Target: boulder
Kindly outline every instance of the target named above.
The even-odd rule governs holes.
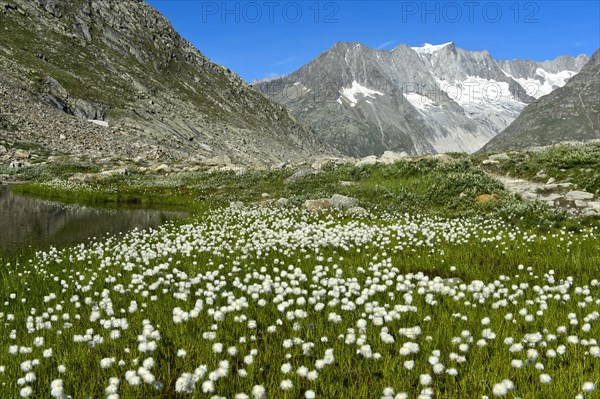
[[[499,161],[491,159],[487,159],[482,162],[483,165],[498,165],[499,163]]]
[[[291,176],[286,179],[285,178],[285,183],[291,183],[305,178],[308,176],[313,175],[319,173],[319,172],[311,167],[309,168],[303,167],[305,168],[300,168],[294,172]]]
[[[5,146],[1,145],[0,146],[0,155],[7,153],[7,150]]]
[[[311,200],[306,200],[304,203],[304,208],[305,208],[310,211],[314,211],[325,210],[333,207],[331,200],[324,198],[323,199]]]
[[[584,191],[579,191],[573,190],[575,191],[570,191],[566,194],[566,198],[573,201],[578,200],[589,200],[594,198],[594,194]]]
[[[171,172],[172,169],[167,165],[166,164],[162,164],[152,168],[153,173],[154,172],[161,173],[167,173]]]
[[[332,205],[333,206],[339,209],[349,209],[358,206],[358,200],[355,198],[337,194],[335,194],[331,197],[330,201]]]
[[[47,0],[43,2],[40,2],[41,5],[43,5],[46,11],[56,17],[59,18],[62,16],[62,12],[58,5],[56,0]]]
[[[328,157],[324,157],[326,158],[321,158],[316,160],[312,165],[312,168],[319,171],[326,167],[327,166],[339,160],[338,158]]]
[[[88,24],[84,19],[79,16],[75,16],[74,25],[73,23],[74,32],[87,41],[88,43],[92,41],[92,37],[90,32],[90,28]]]
[[[584,201],[579,200],[575,200],[574,203],[577,208],[586,208],[588,205],[588,203]]]
[[[379,163],[380,162],[384,164],[391,164],[404,158],[408,157],[408,155],[405,151],[398,153],[399,152],[389,151],[385,151],[379,159]]]
[[[88,100],[81,99],[77,99],[72,106],[72,114],[77,117],[88,120],[103,120],[105,115],[105,111],[104,107],[98,104]]]
[[[26,151],[21,149],[17,149],[14,153],[14,157],[18,159],[27,159],[31,157],[31,155],[30,153]]]
[[[66,99],[68,95],[67,90],[55,79],[47,75],[45,82],[46,88],[47,93],[54,97],[62,99]]]
[[[70,107],[67,100],[68,94],[66,90],[57,80],[53,78],[48,76],[45,81],[45,92],[43,96],[43,101],[48,104],[64,112],[69,113],[71,112]]]
[[[358,167],[369,165],[373,165],[377,163],[377,157],[373,155],[372,156],[368,156],[363,158],[356,163],[355,165]]]
[[[288,206],[289,204],[289,200],[286,198],[281,198],[279,199],[273,203],[274,206],[278,208],[283,208]]]

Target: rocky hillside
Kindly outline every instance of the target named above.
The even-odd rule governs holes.
[[[572,77],[564,86],[541,98],[526,107],[518,118],[502,132],[488,143],[482,150],[515,149],[550,145],[563,142],[596,140],[600,139],[600,48],[592,56],[579,73]]]
[[[466,51],[450,43],[412,47],[401,45],[389,51],[372,49],[357,43],[338,43],[314,60],[288,76],[257,83],[255,87],[290,109],[299,119],[315,129],[322,139],[347,155],[360,156],[382,153],[389,150],[411,154],[476,151],[514,120],[528,103],[535,100],[535,95],[542,89],[549,91],[566,82],[554,79],[555,74],[572,75],[578,71],[585,57],[564,57],[544,63],[530,62],[533,72],[510,61],[497,61],[487,52]],[[518,79],[535,80],[535,87],[521,85]]]
[[[256,92],[231,71],[213,63],[179,35],[159,12],[141,0],[0,0],[0,77],[0,131],[6,148],[25,141],[51,151],[98,157],[141,157],[175,159],[194,158],[199,160],[226,154],[238,163],[259,163],[304,158],[323,152],[315,134],[294,120],[284,108]]]

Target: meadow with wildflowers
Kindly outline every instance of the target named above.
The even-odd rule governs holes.
[[[282,209],[254,206],[241,209],[216,208],[185,224],[173,224],[69,248],[48,250],[4,265],[0,271],[0,398],[30,397],[75,398],[385,398],[598,398],[600,378],[600,281],[600,233],[596,227],[556,228],[546,232],[519,227],[503,219],[487,216],[448,217],[376,210],[360,216],[338,211],[312,213],[294,206]]]

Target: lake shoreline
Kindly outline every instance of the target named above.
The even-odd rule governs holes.
[[[189,212],[125,207],[101,207],[78,203],[67,203],[21,194],[12,190],[11,186],[2,184],[0,189],[0,253],[3,258],[22,251],[28,252],[47,249],[51,247],[65,247],[89,241],[90,238],[95,239],[128,232],[135,229],[155,228],[169,221],[184,220],[190,216]]]

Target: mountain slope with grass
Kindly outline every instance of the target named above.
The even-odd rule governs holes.
[[[574,76],[562,87],[543,97],[526,107],[518,118],[502,132],[488,143],[482,150],[486,151],[525,148],[529,147],[550,145],[564,142],[600,140],[600,48],[592,56],[579,73]]]
[[[111,156],[169,158],[176,159],[193,158],[202,159],[225,154],[239,163],[260,163],[303,158],[323,152],[315,134],[292,118],[285,109],[254,90],[233,72],[212,62],[176,32],[165,17],[142,0],[61,0],[1,0],[0,8],[0,128],[9,141],[34,143],[54,151],[102,157]]]

